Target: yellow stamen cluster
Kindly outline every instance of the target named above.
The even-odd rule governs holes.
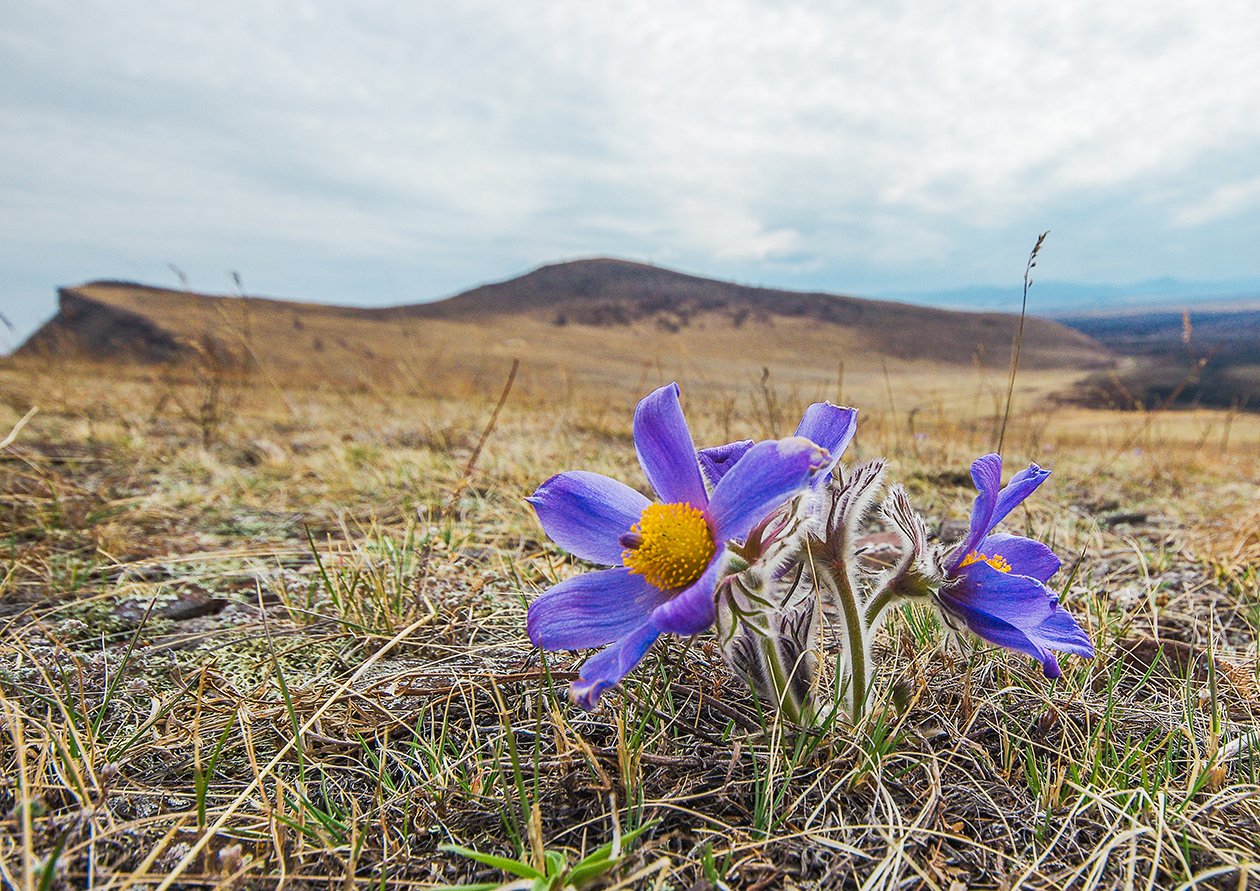
[[[707,567],[716,549],[708,523],[700,510],[686,503],[650,504],[643,512],[639,521],[631,529],[628,538],[641,539],[636,547],[626,549],[622,556],[624,565],[633,573],[642,575],[648,583],[662,590],[674,590],[684,588],[698,579]]]
[[[1005,558],[1000,555],[996,555],[989,557],[977,551],[971,551],[964,559],[960,565],[960,568],[976,563],[982,562],[986,563],[998,571],[1005,573],[1011,572],[1012,568],[1010,564]]]

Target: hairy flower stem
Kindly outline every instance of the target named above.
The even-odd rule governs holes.
[[[867,611],[853,585],[848,572],[842,567],[825,563],[816,567],[816,579],[829,590],[830,600],[834,603],[843,626],[842,633],[850,676],[846,692],[846,699],[849,712],[855,722],[859,720],[865,708],[869,686],[868,668],[870,653],[869,627],[866,618]]]
[[[870,648],[865,613],[847,577],[843,575],[838,581],[837,589],[838,601],[841,605],[848,645],[851,676],[849,688],[850,711],[855,723],[860,719],[866,703],[868,688],[867,667]]]
[[[899,595],[890,587],[885,587],[872,598],[866,609],[865,621],[870,629],[877,629],[882,623],[884,613],[898,601]]]
[[[780,713],[792,722],[800,724],[805,710],[802,703],[797,702],[792,690],[792,677],[798,666],[785,666],[781,660],[781,650],[774,638],[766,636],[761,638],[761,648],[775,694],[775,702]]]
[[[867,627],[872,633],[880,627],[888,610],[902,601],[929,600],[932,596],[936,587],[929,580],[915,572],[908,572],[889,581],[878,590],[866,606],[865,619]]]

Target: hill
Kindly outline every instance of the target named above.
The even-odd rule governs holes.
[[[199,355],[224,364],[261,363],[276,373],[314,374],[330,380],[394,374],[478,376],[482,372],[501,374],[503,361],[519,356],[532,374],[634,382],[648,367],[676,374],[681,366],[720,379],[772,368],[788,379],[836,379],[837,369],[872,370],[894,363],[897,370],[934,371],[942,367],[1005,369],[1018,319],[1008,314],[951,311],[823,293],[806,293],[742,286],[620,260],[592,259],[545,266],[525,275],[431,303],[364,309],[248,297],[210,296],[109,280],[60,289],[60,312],[19,349],[19,355],[68,355],[143,363],[178,362]],[[1079,371],[1109,366],[1110,353],[1091,338],[1048,319],[1029,319],[1025,331],[1023,367]]]
[[[647,322],[661,331],[673,333],[707,324],[737,329],[747,325],[773,325],[792,318],[851,330],[871,352],[890,357],[970,364],[976,353],[1007,356],[1014,317],[1001,313],[970,313],[818,292],[801,292],[748,286],[684,274],[669,269],[613,259],[593,259],[545,266],[522,277],[477,288],[437,303],[401,308],[395,312],[435,318],[497,318],[525,312],[558,325],[577,324],[605,327]],[[1098,345],[1054,322],[1037,319],[1027,326],[1025,348],[1034,363],[1048,367],[1075,366],[1078,362],[1095,363],[1105,358]]]

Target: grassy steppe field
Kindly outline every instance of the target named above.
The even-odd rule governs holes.
[[[288,377],[260,362],[248,371],[111,365],[36,358],[0,366],[0,437],[37,408],[0,454],[4,539],[0,560],[0,873],[13,888],[416,888],[516,880],[508,871],[442,847],[456,844],[555,875],[555,889],[584,876],[565,870],[607,845],[590,888],[1243,888],[1260,881],[1260,670],[1256,666],[1260,619],[1260,416],[1225,412],[1114,413],[1056,406],[1042,398],[1072,377],[1064,370],[1022,372],[1004,450],[1009,470],[1035,460],[1055,473],[1006,527],[1050,543],[1066,562],[1055,583],[1098,647],[1095,660],[1065,659],[1063,678],[1050,684],[1033,661],[967,640],[945,642],[934,615],[907,609],[878,638],[889,667],[863,722],[801,729],[776,720],[722,665],[711,637],[663,641],[598,712],[578,711],[564,694],[581,654],[539,654],[524,637],[525,606],[540,590],[584,568],[545,539],[523,498],[560,469],[597,470],[646,490],[629,435],[634,400],[659,384],[678,379],[697,444],[789,434],[806,403],[825,398],[860,408],[859,433],[846,462],[883,455],[942,537],[958,536],[974,495],[966,467],[996,444],[1007,379],[983,367],[871,363],[812,372],[791,366],[663,353],[615,374],[596,374],[598,343],[535,362],[521,343],[496,342],[471,369],[426,353],[373,374]],[[515,354],[524,361],[497,415]]]

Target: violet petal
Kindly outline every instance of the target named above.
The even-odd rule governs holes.
[[[1001,485],[1001,457],[996,454],[987,454],[975,460],[971,466],[971,476],[978,491],[971,513],[969,534],[963,543],[958,546],[952,554],[946,567],[949,572],[956,570],[967,555],[973,551],[992,527],[990,522]]]
[[[828,402],[812,403],[805,411],[794,435],[808,439],[829,452],[831,460],[815,474],[812,486],[816,487],[824,483],[855,435],[857,423],[857,408],[837,406]]]
[[[546,533],[558,545],[581,559],[608,566],[620,565],[623,549],[620,539],[640,518],[644,509],[651,503],[645,496],[622,483],[600,474],[582,471],[571,471],[555,475],[541,485],[527,501],[533,506]]]
[[[755,443],[751,440],[745,440],[728,443],[723,445],[701,449],[698,454],[699,461],[703,472],[706,479],[711,486],[716,486],[722,478]]]
[[[561,582],[548,590],[530,604],[527,616],[527,633],[534,644],[546,650],[573,649],[600,646],[621,638],[643,623],[669,596],[626,568],[616,568],[585,573]]]
[[[807,490],[813,474],[830,460],[827,452],[809,440],[801,437],[792,437],[787,439],[764,441],[752,447],[722,479],[713,492],[708,512],[716,540],[743,539],[753,527],[773,510],[795,495]]]
[[[700,509],[707,507],[708,499],[694,445],[680,405],[678,384],[672,383],[654,391],[639,402],[634,415],[633,429],[636,452],[643,470],[661,501],[668,503],[688,503]]]
[[[714,593],[725,562],[725,545],[719,544],[717,550],[705,571],[696,582],[656,608],[652,614],[652,623],[661,631],[687,636],[699,633],[712,625],[715,619]]]
[[[1035,491],[1049,476],[1050,472],[1033,463],[1027,468],[1016,473],[1002,490],[998,494],[995,506],[989,519],[986,534],[998,525],[998,523]]]
[[[659,636],[661,632],[648,622],[634,629],[615,643],[594,655],[583,664],[580,670],[579,680],[573,681],[570,688],[570,695],[574,702],[586,710],[594,709],[604,692],[621,681],[640,661]]]
[[[1048,546],[1038,541],[1020,536],[1002,533],[988,535],[979,545],[978,550],[989,557],[1002,556],[1010,565],[1012,574],[1032,577],[1043,583],[1049,580],[1061,567],[1061,561]]]

